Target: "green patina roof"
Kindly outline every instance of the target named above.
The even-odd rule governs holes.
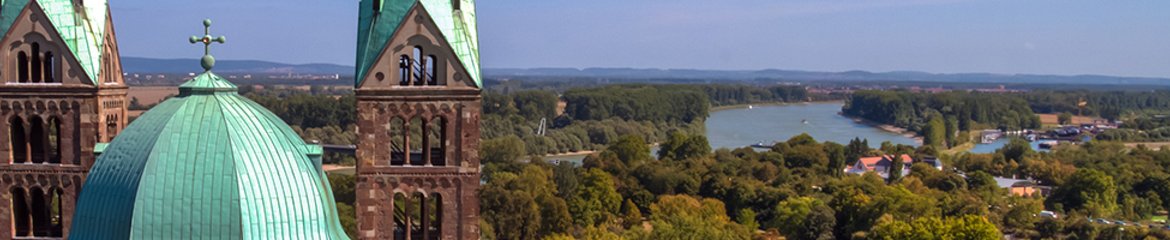
[[[332,193],[325,174],[320,167],[321,146],[307,144],[282,120],[256,103],[237,94],[235,86],[213,73],[205,72],[180,87],[180,96],[167,100],[138,118],[106,147],[89,174],[80,197],[73,223],[70,239],[347,239],[340,226]]]
[[[81,0],[81,6],[74,8],[74,0],[38,0],[37,2],[41,7],[55,29],[64,41],[66,45],[76,58],[84,71],[93,81],[95,85],[99,82],[97,78],[101,69],[101,57],[106,29],[106,18],[108,5],[106,0]],[[3,0],[0,4],[0,32],[7,33],[14,23],[19,14],[27,7],[30,0]]]
[[[465,68],[478,86],[482,87],[478,46],[478,36],[475,11],[475,0],[454,0],[460,2],[460,11],[453,11],[452,0],[362,0],[360,4],[356,79],[358,86],[364,80],[365,76],[387,44],[390,39],[410,10],[416,3],[421,3],[423,7],[432,18]],[[375,2],[381,6],[380,12],[375,12]]]

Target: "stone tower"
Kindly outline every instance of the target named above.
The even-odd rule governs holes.
[[[356,83],[359,143],[357,147],[357,203],[358,236],[363,239],[479,239],[479,200],[477,194],[480,183],[478,148],[480,134],[481,90],[474,0],[362,0],[360,4]]]
[[[0,239],[34,238],[39,239],[61,238],[69,233],[77,197],[87,173],[95,160],[95,146],[113,139],[126,124],[126,86],[123,81],[116,40],[106,1],[42,0],[0,0],[0,32],[4,33],[0,50],[0,133]]]

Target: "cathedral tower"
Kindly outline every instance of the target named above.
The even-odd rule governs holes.
[[[39,239],[61,238],[68,234],[73,217],[75,203],[86,175],[95,160],[95,145],[112,140],[126,124],[126,86],[123,81],[116,40],[106,1],[44,0],[0,0],[0,33],[4,34],[0,42],[0,100],[0,239],[34,238]]]
[[[363,239],[479,239],[479,201],[477,194],[480,183],[478,148],[480,135],[481,85],[474,0],[362,0],[360,4],[356,82],[356,93],[358,101],[357,194],[358,236]]]

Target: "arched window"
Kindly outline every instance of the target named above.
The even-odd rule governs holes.
[[[30,191],[30,200],[32,220],[33,236],[41,237],[44,236],[51,236],[52,233],[51,228],[51,222],[49,219],[49,210],[45,192],[41,188],[33,187]]]
[[[426,164],[426,160],[423,153],[424,149],[424,144],[426,141],[423,129],[425,123],[421,117],[413,117],[407,125],[409,133],[408,144],[410,155],[408,165],[421,166]]]
[[[11,191],[12,201],[11,201],[13,221],[14,236],[19,236],[23,237],[32,236],[32,225],[31,227],[32,220],[27,199],[28,197],[23,189],[15,186]]]
[[[55,77],[55,57],[51,51],[45,53],[43,67],[44,71],[43,75],[46,83],[52,83],[58,81]]]
[[[461,9],[461,0],[452,0],[451,2],[452,6],[452,10],[455,11],[460,11]]]
[[[31,44],[31,52],[32,56],[31,63],[31,70],[30,68],[32,82],[39,83],[43,82],[43,72],[42,67],[41,54],[39,44],[35,42]]]
[[[10,140],[12,156],[12,163],[27,163],[29,159],[28,152],[28,145],[23,121],[18,117],[13,116],[10,120],[9,125]]]
[[[426,204],[420,204],[425,202],[425,196],[419,192],[415,192],[411,198],[410,203],[411,213],[409,217],[409,227],[410,235],[412,240],[423,240],[425,236],[424,237],[425,218],[423,218],[427,213]]]
[[[29,146],[32,163],[37,164],[45,163],[46,153],[45,149],[46,145],[46,139],[47,135],[44,128],[44,124],[41,118],[37,116],[33,116],[30,121]]]
[[[400,56],[399,71],[399,85],[406,86],[410,84],[411,80],[411,59],[405,55]]]
[[[436,240],[441,238],[442,220],[443,209],[442,198],[439,193],[431,193],[426,203],[431,206],[427,207],[432,211],[428,215],[428,222],[427,231],[429,236],[428,239],[431,240]]]
[[[106,131],[108,138],[107,142],[111,141],[116,137],[118,129],[118,116],[116,115],[108,115],[106,123],[107,127],[107,131]]]
[[[414,81],[413,85],[420,86],[425,84],[425,74],[422,68],[423,64],[418,61],[422,58],[423,54],[422,47],[416,46],[413,51],[412,66],[411,65],[413,79]]]
[[[405,165],[406,151],[405,143],[407,135],[405,131],[404,120],[399,117],[393,117],[390,122],[389,126],[390,150],[390,164],[396,166]]]
[[[63,225],[62,202],[62,197],[63,195],[61,189],[55,189],[51,191],[50,200],[49,218],[51,226],[50,230],[51,232],[50,236],[55,237],[63,237]]]
[[[409,212],[409,202],[403,193],[395,193],[393,200],[394,212],[393,216],[394,229],[393,231],[395,240],[406,240],[406,234]]]
[[[29,83],[29,63],[28,54],[21,50],[18,54],[17,64],[18,76],[18,81],[21,83]]]
[[[424,60],[425,65],[427,85],[438,85],[436,69],[435,55],[428,55]]]
[[[435,117],[428,122],[426,130],[427,132],[427,147],[429,155],[429,161],[431,165],[438,166],[445,166],[446,164],[445,154],[446,146],[446,122],[444,118],[440,117]]]
[[[61,160],[62,153],[61,146],[61,125],[60,120],[56,117],[50,117],[48,124],[48,134],[47,138],[48,142],[49,158],[50,163],[58,164],[62,163]]]

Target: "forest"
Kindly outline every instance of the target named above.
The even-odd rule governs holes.
[[[998,129],[1015,130],[1040,128],[1040,121],[1029,106],[1027,100],[1019,96],[1006,94],[960,92],[956,91],[936,94],[928,93],[916,93],[904,91],[888,91],[867,90],[854,92],[847,100],[842,110],[844,114],[883,124],[887,124],[922,133],[928,128],[930,121],[956,122],[958,130]]]
[[[955,157],[954,167],[941,170],[916,162],[906,176],[898,176],[893,169],[888,180],[870,172],[864,175],[843,174],[839,169],[856,161],[855,156],[886,154],[934,155],[933,148],[886,144],[880,149],[870,149],[857,140],[846,145],[818,141],[806,135],[798,136],[762,152],[746,148],[710,150],[703,136],[673,133],[655,159],[644,142],[639,136],[625,136],[588,158],[580,168],[567,163],[551,165],[542,161],[524,162],[512,151],[490,151],[484,145],[485,184],[481,193],[484,239],[768,239],[782,236],[791,239],[1000,239],[1004,234],[1033,239],[1166,239],[1169,232],[1154,228],[1128,227],[1122,232],[1116,228],[1089,222],[1089,218],[1123,219],[1135,222],[1170,207],[1164,197],[1170,195],[1170,151],[1142,149],[1128,152],[1118,144],[1104,143],[1059,149],[1049,153],[1034,152],[1016,142],[992,154],[968,154]],[[1014,175],[1036,178],[1042,184],[1057,187],[1049,198],[1015,196],[998,186],[992,176]],[[522,142],[512,141],[491,148],[522,149]],[[1059,212],[1059,218],[1047,218],[1036,215],[1044,209]]]
[[[798,86],[757,87],[730,85],[612,85],[595,88],[566,90],[563,94],[541,90],[485,91],[481,158],[485,183],[480,190],[483,239],[837,239],[999,239],[1005,234],[1032,239],[1168,239],[1169,232],[1143,226],[1120,229],[1090,221],[1103,218],[1141,223],[1170,209],[1170,151],[1127,147],[1117,142],[1099,141],[1081,145],[1062,145],[1048,152],[1034,152],[1026,142],[1014,141],[992,154],[947,154],[939,151],[963,139],[953,133],[961,129],[996,128],[1019,129],[1039,126],[1030,108],[1037,97],[1027,95],[954,92],[939,95],[893,91],[858,91],[846,100],[846,114],[927,133],[926,147],[886,144],[872,150],[864,138],[846,143],[820,142],[807,135],[796,136],[767,150],[739,149],[711,149],[702,129],[711,106],[816,99]],[[252,91],[246,94],[290,123],[304,138],[333,143],[354,143],[353,114],[314,115],[310,112],[352,111],[353,94],[310,94],[305,91]],[[870,172],[861,176],[840,171],[864,156],[907,153],[917,159],[939,155],[947,167],[940,170],[922,163],[912,164],[907,175],[892,170],[888,180]],[[329,174],[344,226],[353,234],[353,175]],[[998,186],[993,176],[1026,177],[1053,188],[1051,196],[1017,196]],[[1131,116],[1147,116],[1123,125],[1124,129],[1148,134],[1164,127],[1166,122],[1153,116],[1154,108],[1123,108]],[[597,150],[578,165],[566,161],[555,166],[540,159],[547,154]],[[1049,218],[1036,215],[1043,210],[1055,211],[1060,217]],[[537,133],[542,118],[548,128],[543,135]],[[651,155],[651,144],[658,144],[659,150]],[[559,104],[564,104],[565,114],[557,113]]]

